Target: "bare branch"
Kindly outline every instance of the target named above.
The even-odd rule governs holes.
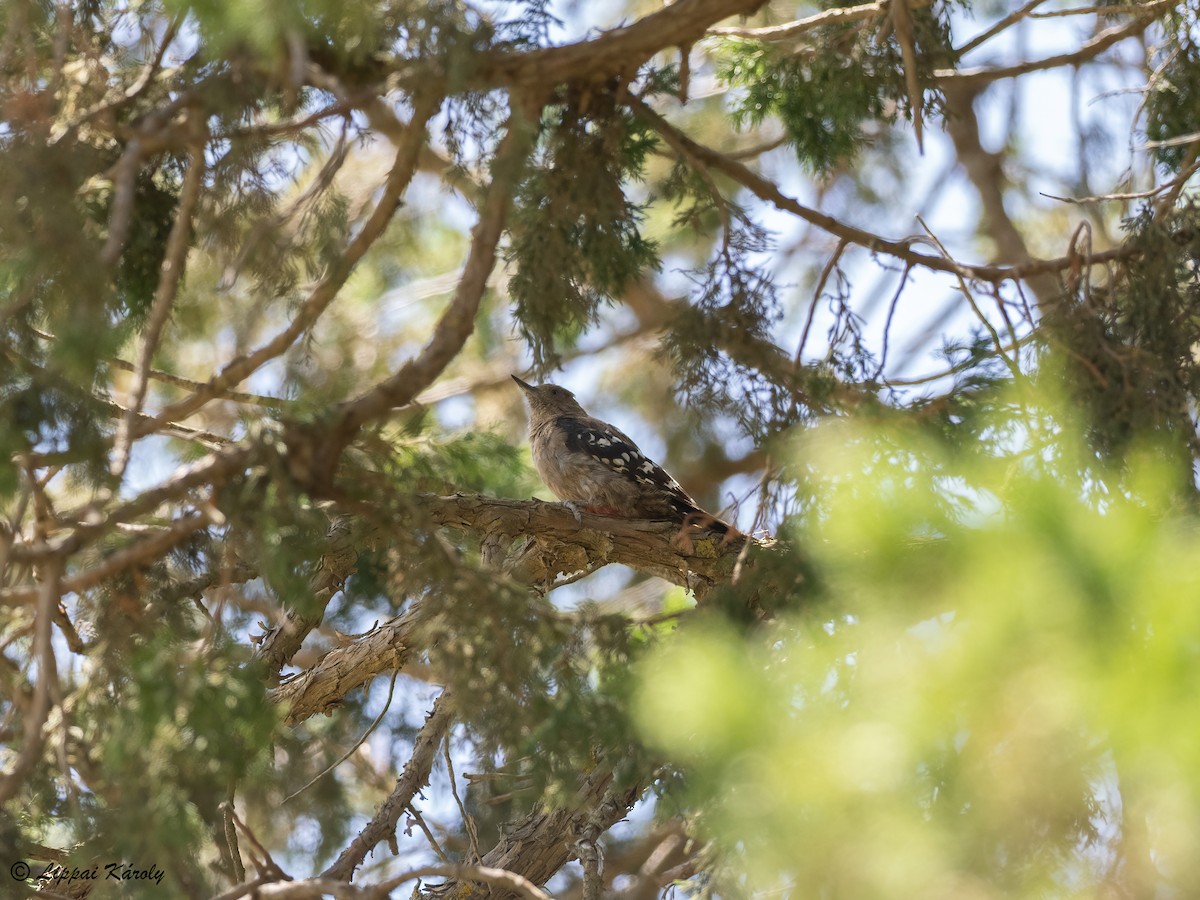
[[[497,844],[483,858],[483,866],[499,868],[519,875],[536,885],[544,884],[576,854],[572,836],[594,829],[598,836],[623,818],[642,795],[643,785],[613,789],[611,768],[602,764],[584,778],[573,803],[553,809],[538,806],[522,820],[512,824],[504,830]],[[472,877],[464,873],[445,885],[434,886],[421,892],[423,899],[454,895],[453,884]]]
[[[1073,51],[1007,66],[966,69],[942,69],[934,72],[934,79],[944,86],[951,84],[979,87],[998,80],[1016,77],[1037,71],[1075,65],[1092,60],[1110,47],[1128,38],[1140,35],[1150,26],[1158,12],[1175,4],[1178,0],[1155,0],[1137,7],[1135,18],[1128,23],[1105,30]]]
[[[759,175],[738,161],[696,142],[669,123],[636,97],[630,95],[626,102],[658,130],[674,132],[674,139],[687,144],[689,153],[737,182],[761,199],[814,225],[845,241],[894,257],[912,265],[993,282],[1018,279],[1065,270],[1072,265],[1073,259],[1069,256],[1051,259],[1032,259],[1012,265],[987,265],[967,264],[911,250],[914,238],[892,240],[846,224],[828,215],[807,207],[785,194],[771,181]],[[1125,257],[1131,252],[1123,247],[1094,254],[1091,262],[1100,263]]]
[[[561,504],[457,494],[449,497],[423,496],[420,503],[429,519],[444,526],[511,539],[528,534],[533,539],[515,548],[506,563],[506,574],[522,583],[551,588],[557,576],[618,562],[689,588],[701,599],[714,583],[728,578],[743,543],[697,533],[686,541],[679,540],[680,526],[675,522],[607,517],[583,512],[578,522],[573,512]]]
[[[668,47],[685,46],[698,40],[712,24],[730,17],[750,15],[764,5],[765,0],[680,0],[625,26],[613,29],[591,39],[569,44],[518,53],[499,54],[483,59],[472,83],[494,89],[500,86],[521,85],[543,91],[552,85],[578,78],[599,81],[612,76],[631,75],[654,54]]]
[[[919,83],[914,29],[908,0],[891,0],[890,5],[892,16],[891,23],[897,42],[900,46],[907,95],[912,113],[914,130],[919,151],[923,154],[923,92]]]
[[[395,834],[400,817],[412,802],[417,793],[428,783],[438,747],[445,738],[452,720],[453,697],[447,689],[439,696],[415,739],[412,753],[392,792],[380,806],[373,818],[320,877],[345,881],[351,880],[356,869],[377,845]]]
[[[96,517],[90,509],[64,514],[64,518],[84,520],[65,535],[40,545],[17,543],[10,550],[10,559],[16,561],[32,561],[56,555],[70,555],[122,523],[131,521],[154,510],[161,504],[180,500],[190,491],[199,486],[221,484],[236,472],[242,471],[260,449],[252,445],[241,445],[211,454],[193,464],[181,467],[167,482],[145,491],[101,517]]]
[[[187,540],[191,535],[212,523],[209,513],[202,511],[198,514],[185,516],[178,519],[169,527],[147,538],[106,557],[103,563],[62,579],[62,591],[67,592],[79,592],[94,586],[119,573],[150,559],[156,558]],[[35,586],[19,586],[0,590],[0,606],[24,605],[39,597],[39,588]]]
[[[987,29],[956,50],[956,57],[960,57],[988,41],[1030,15],[1036,8],[1046,2],[1046,0],[1030,0],[1026,4],[996,22]]]
[[[491,866],[469,865],[430,866],[408,872],[380,884],[377,889],[384,894],[403,883],[417,878],[436,877],[445,877],[463,881],[477,881],[497,887],[503,887],[529,900],[552,900],[549,895],[539,889],[536,883],[511,870]]]
[[[329,549],[322,557],[310,581],[311,598],[308,610],[302,614],[290,608],[283,624],[268,631],[259,644],[257,656],[264,661],[269,678],[276,678],[281,669],[299,650],[305,638],[322,620],[326,606],[354,571],[358,556],[354,543],[350,519],[341,516],[332,523],[328,534]]]
[[[409,660],[412,648],[416,642],[416,630],[420,620],[419,610],[413,609],[374,629],[368,634],[346,646],[329,651],[317,665],[285,681],[270,691],[271,700],[288,708],[286,723],[293,726],[317,713],[328,713],[339,705],[347,694],[381,674],[402,670]]]
[[[805,18],[784,24],[754,28],[736,27],[709,28],[708,35],[722,37],[734,37],[773,42],[789,41],[807,32],[827,25],[844,24],[874,17],[885,13],[891,4],[891,0],[880,0],[878,2],[849,7],[831,9]],[[928,5],[933,0],[915,0],[909,8],[916,8]]]

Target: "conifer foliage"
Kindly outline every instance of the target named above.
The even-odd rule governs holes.
[[[4,896],[278,898],[422,896],[655,897],[663,893],[842,897],[1185,896],[1200,879],[1195,849],[1200,818],[1200,632],[1195,575],[1200,386],[1200,4],[1196,1],[1007,4],[974,0],[690,0],[605,4],[375,0],[10,1],[0,7],[0,858]],[[512,373],[568,383],[592,411],[627,430],[700,501],[745,531],[722,539],[698,525],[614,519],[549,503],[530,466]]]

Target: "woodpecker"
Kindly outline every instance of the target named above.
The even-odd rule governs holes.
[[[737,534],[731,525],[704,511],[662,467],[646,456],[628,436],[613,426],[588,415],[569,390],[555,384],[531,385],[513,375],[513,379],[524,391],[530,414],[530,440],[535,468],[550,490],[579,516],[579,508],[595,514],[630,518],[667,519],[679,522],[683,526],[698,525],[718,534]]]

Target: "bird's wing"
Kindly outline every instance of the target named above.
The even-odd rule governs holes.
[[[568,451],[585,454],[602,463],[616,474],[623,475],[650,490],[657,490],[667,495],[681,512],[690,512],[698,509],[694,501],[670,474],[643,453],[632,440],[617,428],[594,418],[562,417],[557,423],[564,434]]]

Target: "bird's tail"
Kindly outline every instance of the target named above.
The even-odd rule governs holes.
[[[680,517],[681,524],[685,530],[697,529],[703,532],[724,536],[728,539],[740,535],[740,531],[725,521],[693,504],[678,503],[677,507]]]

